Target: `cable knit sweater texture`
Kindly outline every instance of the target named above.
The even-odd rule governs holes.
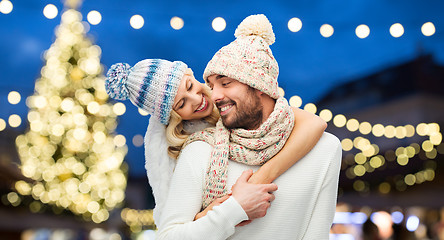
[[[176,160],[169,157],[168,154],[168,145],[165,133],[165,125],[155,118],[150,118],[148,127],[145,136],[145,168],[147,172],[147,176],[149,181],[156,204],[153,210],[153,216],[155,224],[159,227],[162,215],[162,210],[167,198],[170,183],[176,164]],[[201,131],[208,127],[212,127],[209,123],[199,120],[194,121],[184,121],[184,130],[190,133]]]
[[[334,217],[336,202],[342,150],[339,140],[334,136],[325,132],[314,148],[302,159],[274,181],[280,187],[275,193],[276,198],[272,203],[265,217],[255,220],[248,225],[241,227],[234,227],[240,222],[247,219],[246,214],[234,197],[231,197],[221,205],[216,207],[205,216],[193,222],[195,214],[200,211],[205,174],[211,154],[212,148],[209,144],[200,141],[194,142],[183,149],[172,178],[168,195],[163,209],[162,218],[156,239],[292,239],[321,240],[329,238],[329,231]],[[259,166],[248,166],[237,162],[229,161],[227,185],[230,189],[243,171],[251,168],[256,171]]]

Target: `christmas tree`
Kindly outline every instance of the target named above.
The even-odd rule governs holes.
[[[39,209],[39,203],[48,204],[63,209],[67,209],[84,218],[99,223],[107,220],[111,210],[117,207],[124,201],[126,184],[126,177],[122,169],[122,163],[127,151],[124,136],[113,134],[117,124],[115,119],[122,113],[122,103],[114,105],[107,103],[108,96],[104,86],[103,68],[100,62],[101,49],[86,37],[86,23],[82,23],[82,14],[75,9],[80,5],[79,1],[67,0],[65,4],[66,10],[61,17],[61,23],[56,29],[56,40],[44,54],[46,64],[41,70],[41,77],[36,81],[34,94],[27,99],[29,128],[25,134],[17,137],[16,142],[21,162],[21,169],[24,176],[31,178],[36,182],[30,183],[18,181],[15,186],[18,193],[24,196],[32,196],[34,206],[30,206],[31,210]]]

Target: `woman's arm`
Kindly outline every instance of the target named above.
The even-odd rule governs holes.
[[[221,204],[231,196],[229,195],[225,195],[225,196],[215,199],[212,203],[203,210],[201,212],[197,213],[194,219],[195,220],[196,220],[206,215],[208,212],[209,211],[213,209],[213,207],[218,206]]]
[[[301,109],[292,107],[295,117],[295,124],[289,137],[282,150],[267,162],[256,172],[253,175],[249,180],[250,183],[271,183],[278,177],[303,157],[314,147],[322,135],[327,126],[327,123],[317,115],[311,113]]]

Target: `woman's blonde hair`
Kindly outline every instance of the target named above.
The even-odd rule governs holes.
[[[180,115],[176,111],[172,110],[170,116],[169,123],[166,128],[166,138],[169,145],[168,150],[168,155],[172,158],[177,159],[181,150],[183,145],[188,137],[191,133],[185,132],[183,125],[183,121]],[[216,107],[214,106],[212,111],[210,115],[202,119],[203,120],[214,126],[218,120],[220,116]],[[209,96],[211,95],[209,87],[202,83],[203,87],[204,95]],[[193,72],[189,68],[184,75],[189,75],[193,76]]]

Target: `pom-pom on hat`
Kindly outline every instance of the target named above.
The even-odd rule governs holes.
[[[240,23],[235,32],[236,39],[229,44],[221,48],[213,57],[207,65],[203,77],[206,82],[208,77],[215,74],[222,75],[232,78],[250,86],[263,92],[275,99],[279,98],[278,85],[277,79],[279,72],[278,64],[273,55],[269,46],[275,42],[275,36],[273,32],[272,27],[266,16],[262,14],[248,16]]]
[[[106,90],[109,96],[117,100],[124,100],[129,99],[133,104],[147,112],[160,121],[164,125],[168,124],[173,103],[180,83],[188,67],[185,63],[178,61],[171,62],[166,60],[158,59],[146,59],[139,62],[132,67],[125,63],[118,63],[111,66],[107,73],[107,77],[105,83]]]

